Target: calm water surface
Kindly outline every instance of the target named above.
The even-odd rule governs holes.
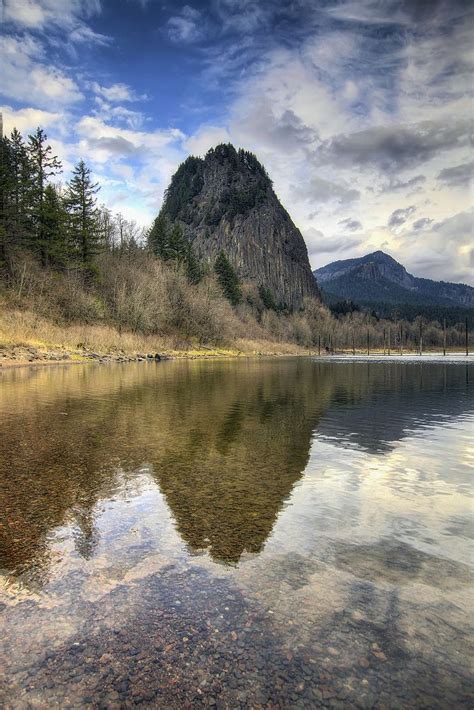
[[[474,470],[474,366],[463,364],[332,363],[291,359],[264,361],[179,362],[12,370],[0,374],[0,704],[4,707],[131,707],[138,705],[177,708],[200,706],[310,708],[314,707],[419,708],[470,707],[472,683],[472,477]]]

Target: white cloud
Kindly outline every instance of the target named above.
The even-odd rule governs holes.
[[[90,41],[103,41],[106,37],[94,33],[83,21],[101,12],[101,0],[3,0],[3,22],[21,29],[36,30],[65,30],[70,33],[69,39],[74,39],[79,42]]]
[[[101,197],[108,205],[134,218],[141,224],[148,224],[156,215],[161,205],[163,194],[176,167],[185,155],[182,145],[186,137],[181,131],[174,129],[148,131],[127,129],[114,126],[95,116],[83,116],[75,128],[75,134],[79,136],[79,142],[72,147],[74,155],[84,158],[94,169],[97,174],[106,175],[110,181],[104,184]]]
[[[301,200],[305,200],[314,205],[323,202],[334,201],[338,203],[347,203],[352,202],[360,197],[360,192],[353,187],[349,186],[343,182],[338,183],[313,175],[309,180],[299,184],[290,186],[291,193],[294,199]]]
[[[449,216],[433,224],[427,223],[424,229],[417,231],[415,236],[412,228],[405,230],[399,237],[397,251],[404,261],[416,275],[442,280],[449,280],[472,283],[472,262],[474,258],[474,209],[469,209]],[[449,270],[447,270],[447,261],[449,257]],[[419,248],[421,242],[424,248]]]
[[[196,9],[186,4],[178,14],[169,19],[167,25],[168,35],[173,42],[180,43],[191,43],[200,39],[203,35],[203,19],[201,13]]]
[[[184,146],[189,153],[199,156],[204,156],[209,149],[221,143],[226,143],[230,142],[230,136],[228,131],[225,127],[204,126],[199,129],[199,131],[185,141]]]
[[[34,0],[4,0],[3,7],[3,16],[2,18],[4,22],[11,22],[17,25],[29,28],[35,28],[42,27],[46,21],[46,13],[42,5]]]
[[[92,91],[100,97],[101,97],[112,103],[132,102],[146,99],[146,96],[139,96],[127,85],[123,83],[115,83],[109,86],[102,86],[96,82],[92,82],[90,86]]]
[[[63,115],[59,113],[55,113],[33,108],[24,108],[19,110],[15,110],[10,106],[4,105],[0,107],[0,111],[3,115],[4,134],[9,135],[14,127],[25,136],[35,130],[39,126],[45,129],[53,126],[57,131],[64,119]]]
[[[112,105],[97,97],[96,102],[98,108],[94,111],[94,115],[103,121],[115,124],[124,125],[128,128],[135,130],[140,129],[146,121],[145,115],[141,112],[132,110],[126,107],[118,105]]]
[[[0,38],[0,50],[3,65],[0,77],[0,93],[9,98],[28,103],[35,103],[40,107],[63,106],[80,100],[82,95],[76,83],[60,69],[46,63],[42,46],[34,39],[27,35],[22,37],[6,35]]]
[[[98,162],[105,162],[111,158],[120,158],[139,157],[145,155],[155,154],[166,147],[184,139],[184,134],[177,129],[159,130],[148,132],[115,127],[98,118],[90,116],[83,116],[77,125],[76,130],[81,139],[81,143],[86,151]]]

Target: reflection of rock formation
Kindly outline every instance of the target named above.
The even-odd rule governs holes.
[[[336,440],[342,445],[355,445],[374,453],[389,451],[395,444],[416,429],[432,426],[474,410],[474,369],[472,365],[412,364],[390,363],[391,364],[360,363],[329,365],[325,366],[335,373],[337,384],[334,390],[331,406],[327,409],[318,425],[318,433]]]
[[[272,529],[280,509],[306,466],[312,433],[321,412],[314,401],[318,386],[318,377],[315,369],[300,361],[291,363],[253,363],[247,367],[217,368],[196,387],[190,387],[186,409],[186,418],[180,420],[178,411],[171,414],[176,425],[175,438],[171,437],[161,457],[153,460],[153,469],[174,516],[181,536],[194,549],[208,548],[214,559],[237,563],[243,552],[259,552]]]
[[[244,551],[259,552],[270,533],[281,508],[306,465],[313,431],[332,436],[342,443],[351,441],[371,450],[384,452],[387,444],[401,438],[409,428],[436,422],[441,415],[458,415],[472,407],[464,367],[422,366],[337,365],[292,359],[267,361],[173,362],[107,367],[61,368],[3,373],[0,397],[0,567],[16,574],[33,572],[37,580],[48,567],[49,533],[65,523],[78,530],[75,541],[79,553],[86,559],[95,554],[97,535],[94,529],[98,501],[116,496],[144,462],[148,462],[175,518],[177,530],[191,549],[208,548],[214,559],[236,562]]]
[[[124,477],[116,474],[120,467],[130,477],[145,462],[149,462],[173,512],[179,532],[191,548],[209,547],[215,558],[236,561],[244,550],[258,552],[270,532],[282,503],[306,465],[312,432],[321,409],[314,401],[314,393],[327,400],[328,384],[317,385],[317,372],[302,361],[250,362],[187,362],[104,368],[94,368],[7,373],[0,409],[9,415],[0,419],[0,508],[5,514],[7,524],[0,528],[0,566],[20,574],[34,567],[36,580],[48,562],[48,534],[60,525],[71,524],[78,533],[73,535],[78,552],[87,559],[93,554],[97,543],[94,521],[98,501],[120,492]]]

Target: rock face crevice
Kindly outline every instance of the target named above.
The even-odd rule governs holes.
[[[219,145],[207,153],[204,159],[189,157],[177,170],[166,193],[165,200],[161,213],[171,225],[180,224],[186,237],[192,242],[196,253],[201,259],[213,264],[220,251],[224,252],[237,271],[241,279],[270,289],[277,303],[292,309],[301,307],[305,297],[320,298],[320,293],[311,269],[304,239],[279,201],[272,187],[272,183],[265,170],[253,154],[242,150],[237,150],[231,145]]]

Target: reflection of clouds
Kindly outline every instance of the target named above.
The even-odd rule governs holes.
[[[393,444],[394,448],[383,453],[368,453],[360,449],[341,447],[338,442],[314,438],[306,474],[293,491],[290,505],[281,513],[273,534],[267,544],[267,549],[299,550],[328,562],[334,539],[363,543],[393,537],[405,541],[419,549],[442,555],[468,564],[471,559],[467,541],[459,524],[455,534],[447,532],[452,519],[466,520],[470,517],[471,505],[465,491],[472,474],[472,446],[470,436],[474,422],[474,416],[467,415],[450,424],[438,425],[411,435]]]

